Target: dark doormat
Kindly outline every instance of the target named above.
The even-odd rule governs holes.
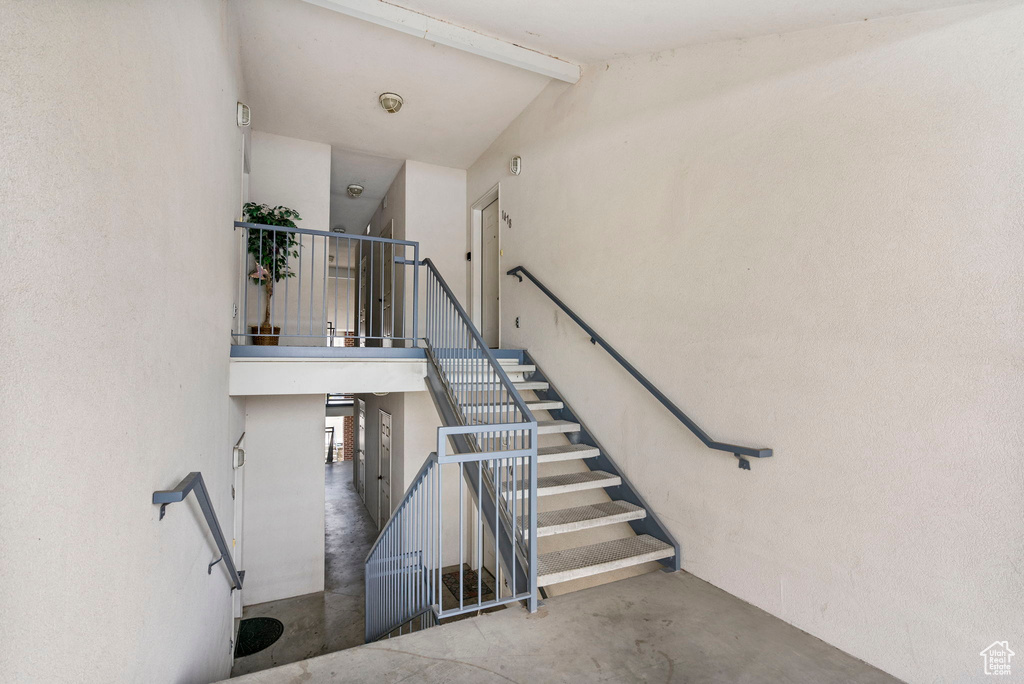
[[[234,654],[236,658],[250,655],[265,649],[277,641],[283,633],[284,629],[283,623],[277,619],[266,617],[256,617],[242,620],[239,627],[237,641]]]
[[[476,600],[478,596],[478,577],[477,572],[471,569],[464,569],[462,579],[463,601]],[[459,570],[454,571],[442,574],[442,581],[451,594],[458,600],[460,584],[460,579]],[[482,593],[485,595],[491,593],[491,588],[481,578],[480,582]]]

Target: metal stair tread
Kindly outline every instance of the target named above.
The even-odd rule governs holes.
[[[613,570],[671,557],[675,554],[674,547],[648,535],[640,535],[590,545],[546,553],[538,556],[538,585],[549,585],[589,576]]]
[[[537,496],[545,496],[583,490],[615,486],[621,484],[621,477],[603,471],[587,471],[539,477],[537,481]],[[525,489],[521,487],[517,489],[521,494]]]
[[[646,517],[646,509],[625,501],[612,501],[537,513],[537,536],[541,537],[593,528]],[[525,516],[520,515],[519,520],[520,526],[524,524]]]
[[[565,405],[560,401],[552,401],[543,400],[539,401],[529,401],[525,402],[527,407],[530,411],[548,411],[561,409]],[[485,403],[465,407],[465,410],[472,413],[484,411],[493,408],[493,404],[489,405]]]
[[[592,458],[600,455],[600,450],[596,447],[584,444],[570,444],[566,445],[562,445],[543,447],[538,447],[538,463],[544,463],[569,460]]]

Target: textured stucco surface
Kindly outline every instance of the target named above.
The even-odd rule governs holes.
[[[194,498],[168,507],[164,521],[150,499],[154,490],[171,488],[191,470],[202,471],[223,529],[232,531],[231,448],[241,431],[241,412],[226,393],[235,258],[232,223],[239,213],[242,137],[235,123],[235,103],[240,97],[235,33],[220,2],[38,2],[4,0],[0,5],[0,263],[6,286],[0,292],[0,678],[4,682],[206,682],[229,674],[232,601],[223,564],[206,573],[217,552]]]
[[[247,576],[242,596],[245,606],[321,591],[324,587],[325,539],[324,514],[324,394],[281,396],[249,396],[246,401],[246,449],[243,530]]]
[[[1024,386],[1022,341],[1024,135],[1024,8],[1018,3],[994,3],[703,46],[591,65],[578,86],[551,85],[470,169],[468,198],[480,197],[498,180],[514,229],[502,224],[503,270],[523,263],[717,439],[776,449],[774,458],[740,471],[731,455],[708,451],[530,283],[503,282],[503,346],[527,346],[681,543],[684,569],[879,667],[912,682],[960,682],[983,677],[978,653],[996,638],[1024,645],[1021,496]],[[522,176],[507,175],[508,158],[523,155]]]

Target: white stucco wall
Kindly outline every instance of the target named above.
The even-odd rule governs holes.
[[[578,86],[551,85],[469,170],[469,198],[479,197],[498,180],[514,228],[502,224],[503,270],[524,264],[717,439],[775,448],[775,457],[742,472],[732,456],[707,450],[530,283],[503,283],[503,346],[527,346],[681,543],[684,569],[909,682],[959,682],[982,676],[978,653],[996,638],[1024,645],[1022,546],[1024,355],[1022,351],[1024,132],[1024,5],[995,3],[684,49],[588,66]],[[522,176],[508,175],[508,158],[523,155]]]
[[[243,535],[247,571],[243,598],[244,605],[250,605],[320,591],[324,589],[325,536],[324,406],[325,396],[321,395],[250,397],[246,399],[246,448]]]
[[[394,220],[394,238],[420,242],[420,259],[430,258],[458,297],[465,303],[466,282],[463,245],[465,236],[466,171],[408,160],[399,172],[387,193],[388,207],[379,206],[371,223],[373,233],[378,234],[389,221]],[[393,393],[385,397],[363,395],[367,408],[367,483],[376,483],[378,473],[379,409],[391,412],[393,422],[391,500],[393,506],[397,506],[428,455],[437,449],[437,429],[441,421],[422,381],[422,391]],[[443,484],[448,495],[446,519],[456,520],[457,503],[451,497],[457,493],[458,479],[454,469],[448,469]],[[377,520],[379,496],[375,486],[367,485],[366,506]],[[457,558],[457,547],[454,538],[447,540],[446,552]],[[412,301],[412,280],[404,284],[407,301]],[[421,275],[421,308],[426,293]]]
[[[223,2],[184,0],[175,3],[3,2],[0,11],[0,266],[6,284],[0,292],[0,663],[0,680],[16,682],[209,682],[230,674],[232,623],[231,596],[222,564],[207,575],[207,564],[219,555],[194,498],[169,506],[162,522],[152,491],[172,487],[191,470],[202,472],[224,531],[232,532],[231,447],[239,436],[239,412],[226,393],[235,261],[232,221],[239,215],[242,137],[235,123],[235,102],[241,98],[235,47]]]
[[[281,205],[298,211],[302,219],[296,222],[299,228],[320,231],[329,231],[330,197],[330,145],[252,130],[251,148],[250,201],[275,207]],[[343,281],[336,294],[341,300],[335,310],[335,284],[332,280],[329,287],[324,287],[325,251],[328,247],[325,237],[296,234],[301,243],[299,258],[290,259],[290,267],[295,276],[276,282],[272,300],[273,324],[282,327],[282,334],[318,335],[318,337],[286,337],[281,344],[322,346],[324,339],[320,335],[325,329],[325,321],[343,317],[345,290]],[[250,280],[247,310],[245,314],[250,325],[256,325],[262,320],[264,308],[263,289],[254,288]]]

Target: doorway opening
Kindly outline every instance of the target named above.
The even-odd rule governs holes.
[[[492,348],[499,348],[501,335],[500,316],[501,254],[500,237],[500,186],[496,185],[471,206],[470,283],[470,294],[472,317],[474,322],[480,330],[486,344]]]

